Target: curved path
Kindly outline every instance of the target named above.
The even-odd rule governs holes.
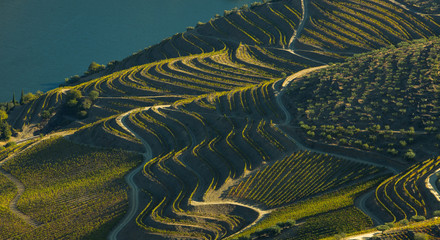
[[[438,168],[435,172],[429,175],[425,180],[425,185],[428,190],[432,193],[437,200],[439,203],[440,201],[440,192],[437,186],[436,182],[438,178],[436,174],[439,173],[440,173],[440,168]]]
[[[380,231],[372,231],[374,232],[365,233],[357,235],[351,236],[344,238],[346,240],[364,240],[369,239],[374,236],[381,233]]]
[[[204,202],[191,200],[189,204],[193,206],[214,205],[233,205],[240,206],[246,208],[248,208],[258,213],[259,216],[250,224],[244,228],[228,237],[231,237],[238,234],[251,227],[258,223],[263,217],[274,210],[276,209],[273,209],[264,211],[254,206],[248,205],[241,203],[229,200],[230,201],[202,201]],[[190,128],[186,128],[187,133],[188,131],[189,136],[192,146],[196,146],[197,145],[197,141],[195,136],[193,132]],[[200,180],[203,179],[200,175],[199,173],[198,173],[188,166],[187,166],[191,171],[195,173]],[[158,112],[158,114],[162,114],[157,111],[157,108],[153,108],[154,111]]]
[[[326,63],[319,61],[320,60],[310,58],[302,55],[296,52],[294,47],[295,43],[300,37],[309,16],[308,11],[309,13],[308,8],[309,0],[301,0],[302,12],[302,17],[299,24],[297,29],[294,32],[294,33],[290,39],[288,44],[287,49],[283,49],[293,54],[302,58],[315,62],[319,64],[326,65]]]
[[[4,164],[17,155],[35,145],[37,143],[32,144],[21,151],[17,152],[12,155],[1,161],[0,162],[0,173],[2,174],[15,185],[17,189],[17,193],[9,205],[9,210],[18,217],[28,224],[34,227],[38,227],[42,224],[32,219],[27,215],[22,212],[17,208],[17,204],[20,198],[23,194],[25,190],[25,187],[23,183],[18,179],[11,174],[5,171],[1,168]],[[26,140],[24,140],[20,142],[24,142]],[[33,138],[29,138],[28,140],[29,140]]]
[[[366,207],[366,202],[368,198],[372,197],[373,193],[374,193],[375,189],[372,189],[370,190],[355,200],[355,207],[356,205],[359,209],[370,217],[376,225],[381,225],[385,223],[385,222],[378,217],[373,213]]]
[[[289,41],[288,48],[290,48],[293,52],[294,50],[294,45],[295,41],[297,41],[303,30],[308,17],[308,0],[301,0],[302,12],[302,17],[298,26],[293,35]]]
[[[134,181],[133,178],[152,157],[152,151],[149,145],[142,137],[137,134],[126,125],[125,121],[129,114],[136,111],[144,111],[150,109],[157,111],[160,108],[164,108],[172,106],[170,105],[159,105],[155,106],[146,107],[141,109],[135,109],[122,114],[115,119],[118,125],[135,137],[141,140],[142,144],[145,146],[146,150],[144,154],[144,162],[135,169],[128,174],[125,178],[130,188],[129,201],[129,210],[122,221],[109,233],[108,239],[113,240],[118,240],[118,235],[123,228],[135,217],[139,207],[139,188]],[[215,205],[226,204],[239,206],[247,208],[252,210],[258,213],[258,218],[256,219],[250,224],[238,232],[234,234],[234,235],[239,233],[253,226],[262,219],[262,218],[273,210],[269,210],[265,211],[255,207],[237,202],[231,201],[206,201],[208,202],[191,201],[190,204],[194,206],[207,205]],[[196,145],[196,138],[192,132],[188,129],[189,137],[193,145]],[[201,177],[200,175],[197,177]]]
[[[118,125],[135,137],[141,141],[145,148],[145,152],[143,153],[144,159],[143,163],[136,168],[127,175],[126,174],[125,179],[130,188],[129,201],[129,210],[122,221],[109,233],[108,239],[112,240],[116,240],[119,233],[135,216],[137,211],[139,207],[139,188],[136,184],[133,179],[135,175],[141,171],[143,167],[152,157],[152,152],[151,148],[147,142],[133,131],[125,125],[125,120],[130,113],[140,110],[138,109],[134,109],[118,116],[116,120]],[[160,106],[153,106],[157,108],[169,107],[171,105],[158,105]],[[153,107],[152,106],[141,109],[140,111],[147,110]]]
[[[284,94],[286,87],[293,81],[311,72],[327,67],[328,66],[321,66],[319,67],[311,68],[300,71],[290,76],[283,80],[279,90],[275,90],[275,86],[280,84],[273,84],[277,105],[281,108],[284,113],[286,117],[284,123],[281,125],[289,125],[291,118],[290,112],[287,110],[282,101],[282,95]],[[307,147],[302,144],[293,137],[283,131],[282,129],[278,128],[288,138],[297,145],[299,149],[322,154],[327,154],[344,159],[352,161],[385,168],[392,172],[394,175],[400,172],[398,169],[390,166],[374,163],[360,159],[327,152],[321,151]],[[379,224],[384,223],[376,215],[372,213],[367,209],[365,205],[366,201],[371,195],[373,190],[370,190],[355,201],[355,205],[359,208],[366,214],[375,222]]]
[[[265,211],[253,206],[244,204],[238,202],[232,201],[211,201],[205,202],[191,201],[191,205],[195,206],[210,205],[233,205],[240,206],[246,208],[248,208],[258,213],[258,217],[250,224],[245,227],[239,231],[227,237],[230,238],[248,229],[258,223],[263,217],[271,212],[276,209],[267,210]]]
[[[293,81],[314,71],[327,67],[328,65],[322,66],[311,68],[305,69],[294,74],[281,81],[283,81],[281,85],[281,89],[279,90],[273,89],[275,90],[275,94],[277,105],[281,108],[284,113],[286,117],[284,123],[281,125],[289,125],[291,119],[291,115],[284,105],[282,101],[282,96],[284,93],[287,86]],[[292,136],[284,132],[281,128],[277,128],[285,134],[287,138],[288,138],[297,145],[299,149],[322,154],[328,154],[337,157],[357,162],[375,166],[380,167],[386,168],[394,174],[396,174],[400,172],[398,169],[390,166],[374,163],[357,158],[350,157],[338,154],[326,152],[307,147],[302,144]],[[275,86],[276,84],[272,85]]]
[[[34,227],[38,227],[41,223],[36,222],[27,215],[26,215],[19,210],[18,211],[17,204],[19,199],[23,194],[25,190],[25,187],[21,181],[13,176],[2,169],[0,167],[0,173],[2,174],[12,182],[13,182],[17,189],[17,193],[9,205],[9,210],[28,224]]]

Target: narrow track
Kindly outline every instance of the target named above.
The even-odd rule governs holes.
[[[298,27],[294,33],[289,41],[288,48],[292,50],[293,51],[295,51],[294,45],[295,43],[299,38],[300,37],[303,30],[306,22],[308,18],[308,0],[301,0],[302,12],[302,17],[298,26]]]
[[[9,205],[9,210],[18,217],[28,224],[34,227],[38,227],[42,224],[35,221],[29,216],[20,211],[17,207],[17,205],[18,201],[23,194],[25,190],[25,187],[21,181],[13,176],[2,169],[0,167],[0,173],[2,174],[12,182],[13,182],[17,189],[17,193]]]
[[[23,183],[18,179],[11,174],[5,171],[1,168],[5,163],[12,159],[17,155],[26,150],[34,146],[37,142],[32,144],[24,149],[12,155],[1,161],[0,162],[0,173],[2,174],[15,185],[17,189],[17,193],[9,205],[9,210],[18,217],[28,224],[34,227],[38,227],[42,224],[34,220],[29,216],[20,211],[17,207],[18,202],[20,198],[23,194],[25,190],[25,187]],[[24,143],[25,140],[20,141]],[[32,139],[33,138],[29,138],[28,140]]]
[[[282,82],[279,90],[275,90],[275,86],[280,84],[277,83],[273,84],[277,105],[281,108],[284,113],[286,117],[284,123],[281,125],[289,125],[291,120],[291,116],[289,111],[287,110],[282,101],[282,95],[284,94],[286,87],[293,81],[311,72],[327,67],[328,66],[322,66],[318,67],[305,69],[294,74],[290,76],[285,79],[279,80]],[[394,174],[400,173],[400,170],[391,166],[374,163],[357,158],[350,157],[338,154],[331,153],[318,150],[307,147],[302,144],[292,136],[291,136],[283,131],[282,129],[278,128],[281,131],[293,142],[297,145],[300,150],[306,150],[312,152],[323,154],[327,154],[344,159],[352,161],[385,168],[392,172]],[[355,205],[371,218],[375,223],[380,224],[384,222],[372,213],[365,207],[365,203],[367,199],[371,196],[372,191],[368,191],[368,192],[361,196],[355,201]]]
[[[117,124],[132,135],[140,140],[146,149],[145,153],[143,154],[144,158],[144,162],[126,176],[125,179],[130,188],[129,201],[129,210],[122,221],[111,231],[108,237],[109,240],[117,240],[120,232],[136,215],[139,209],[139,193],[140,189],[133,180],[133,178],[152,157],[152,152],[151,148],[147,142],[126,125],[125,121],[129,114],[136,111],[139,111],[139,109],[134,109],[118,116],[116,119]],[[252,210],[258,213],[258,218],[253,221],[252,223],[245,227],[234,235],[239,233],[253,226],[261,220],[265,216],[273,210],[269,210],[265,211],[255,207],[233,201],[209,201],[205,202],[191,201],[190,204],[194,206],[207,205],[234,205],[244,207]],[[153,106],[142,108],[141,111],[144,111],[150,109],[156,111],[160,108],[166,108],[172,105],[159,105],[157,106]],[[193,146],[197,145],[196,144],[196,138],[192,131],[188,130],[189,132],[189,137]],[[202,177],[199,175],[197,176],[200,178]]]
[[[440,168],[433,173],[428,176],[425,180],[425,185],[428,190],[432,193],[437,200],[439,203],[440,201],[440,192],[437,186],[436,182],[438,178],[436,174],[439,173],[440,173]]]
[[[286,117],[284,123],[281,125],[289,125],[291,120],[291,115],[284,105],[282,101],[282,96],[284,93],[287,86],[293,81],[314,71],[327,67],[327,66],[322,66],[311,68],[305,69],[294,74],[282,80],[281,89],[278,90],[274,89],[275,93],[276,101],[278,105],[284,113]],[[299,149],[317,153],[322,154],[327,154],[344,159],[357,162],[375,166],[380,167],[386,168],[394,174],[400,173],[400,170],[391,166],[374,163],[357,158],[350,157],[338,154],[326,152],[318,150],[305,146],[293,137],[283,131],[282,129],[278,128],[281,131],[293,142],[297,145]],[[276,82],[273,86],[278,85]]]
[[[128,115],[135,111],[137,111],[140,109],[135,109],[122,114],[116,118],[117,124],[132,135],[137,138],[141,141],[145,148],[145,152],[143,154],[144,159],[143,163],[136,168],[127,175],[126,174],[125,179],[130,188],[129,201],[129,210],[122,221],[109,233],[108,239],[112,240],[116,240],[119,233],[131,220],[135,217],[139,207],[139,188],[136,184],[133,179],[135,175],[141,171],[143,167],[152,157],[152,151],[150,146],[143,138],[138,135],[128,127],[126,126],[125,121]],[[169,107],[171,105],[159,105],[154,107],[159,108]],[[151,107],[147,107],[140,110],[147,110],[153,107]]]
[[[375,190],[373,189],[370,190],[359,197],[355,200],[355,206],[359,208],[359,209],[370,217],[376,225],[381,225],[385,223],[385,222],[375,215],[375,214],[368,210],[368,209],[366,206],[366,202],[368,198],[372,197]]]
[[[239,231],[227,237],[230,238],[246,230],[255,225],[264,217],[276,209],[267,210],[265,211],[253,206],[244,204],[238,202],[232,201],[217,201],[203,202],[191,201],[191,205],[195,206],[208,205],[234,205],[243,207],[248,208],[258,213],[258,217],[250,224],[245,227]]]

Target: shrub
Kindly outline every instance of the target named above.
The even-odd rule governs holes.
[[[77,112],[78,116],[78,117],[82,118],[85,118],[87,115],[87,111],[82,110],[82,111]]]
[[[440,217],[440,210],[437,210],[433,212],[433,216],[436,217]]]
[[[16,142],[12,141],[7,143],[6,142],[5,148],[7,148],[11,146],[15,146],[16,144]]]
[[[67,97],[70,101],[70,99],[75,99],[75,100],[80,98],[82,97],[82,93],[78,90],[72,89],[68,91],[67,93]]]
[[[50,118],[51,114],[50,111],[46,110],[43,110],[40,115],[42,115],[40,116],[44,119],[46,119]]]
[[[398,222],[401,226],[402,225],[405,226],[409,224],[409,221],[407,219],[403,219]]]
[[[4,120],[8,119],[8,115],[6,111],[4,110],[0,110],[0,121],[4,121]]]
[[[377,230],[382,232],[383,233],[385,231],[390,229],[390,227],[386,225],[379,225],[378,227],[377,225]]]
[[[416,215],[411,217],[411,221],[418,222],[424,221],[427,219],[423,216]]]
[[[89,98],[93,101],[95,101],[99,96],[99,92],[95,90],[92,90],[89,94]]]
[[[38,95],[35,95],[31,93],[26,93],[28,94],[24,94],[20,102],[22,103],[20,104],[26,104],[38,98]]]
[[[100,71],[105,69],[105,66],[103,65],[101,65],[93,61],[89,66],[87,72],[86,70],[85,75],[89,75]]]
[[[72,108],[76,106],[77,106],[78,102],[76,99],[71,99],[67,102],[67,106],[71,107]]]
[[[411,160],[414,159],[416,155],[412,149],[408,149],[408,150],[405,154],[404,156],[406,156],[404,157]]]
[[[12,133],[11,126],[5,121],[0,121],[0,139],[5,140],[7,140],[11,137]]]
[[[281,230],[282,229],[278,226],[272,226],[274,227],[270,227],[256,232],[256,234],[258,237],[267,236],[274,236],[280,234]]]
[[[86,98],[81,101],[80,109],[87,110],[91,108],[92,103],[90,99]]]
[[[390,222],[384,224],[390,228],[393,228],[395,226],[394,223]]]

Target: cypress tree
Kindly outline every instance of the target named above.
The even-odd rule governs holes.
[[[21,93],[20,104],[22,105],[24,102],[24,92],[22,88]]]
[[[12,103],[15,105],[16,102],[15,97],[15,93],[13,93]]]

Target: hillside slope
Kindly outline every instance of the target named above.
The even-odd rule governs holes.
[[[292,115],[292,126],[298,126],[302,131],[298,131],[308,144],[319,143],[324,146],[340,146],[341,151],[352,149],[381,154],[386,157],[402,159],[406,158],[409,163],[415,160],[439,155],[439,120],[440,114],[438,105],[439,97],[438,92],[439,86],[439,63],[440,41],[436,38],[431,40],[423,40],[399,44],[398,46],[379,50],[367,54],[357,55],[349,59],[344,63],[331,65],[327,68],[313,73],[309,76],[292,83],[285,99],[289,104],[289,110]]]
[[[77,127],[84,123],[88,123],[139,107],[149,106],[158,103],[171,103],[178,99],[215,91],[223,91],[264,81],[276,79],[306,68],[343,60],[351,55],[372,50],[402,41],[433,36],[440,31],[439,16],[419,15],[396,4],[382,1],[344,1],[306,0],[302,2],[294,0],[263,3],[258,3],[232,11],[226,11],[223,17],[219,16],[184,33],[178,34],[123,61],[118,65],[113,65],[103,72],[101,77],[84,82],[80,81],[71,86],[56,89],[41,96],[31,103],[16,108],[11,114],[10,123],[16,129],[39,123],[43,120],[44,133],[62,127]],[[95,90],[101,93],[97,101],[82,121],[73,122],[78,117],[65,109],[66,101],[65,94],[70,89],[78,89],[86,96],[90,91]],[[53,115],[47,120],[42,118],[42,111],[49,111]]]
[[[5,237],[41,238],[92,238],[96,232],[111,239],[217,239],[241,237],[259,239],[283,232],[279,237],[306,239],[329,237],[342,231],[360,231],[373,226],[373,222],[395,221],[415,214],[431,217],[438,203],[423,180],[438,170],[437,158],[422,163],[426,158],[439,156],[438,93],[440,39],[434,36],[440,32],[440,17],[418,14],[394,2],[374,0],[361,1],[353,0],[285,0],[257,4],[232,11],[164,41],[107,68],[99,77],[49,91],[28,104],[15,107],[8,120],[16,130],[34,128],[35,134],[62,135],[74,144],[62,139],[50,140],[36,139],[35,148],[12,146],[3,151],[7,154],[17,151],[1,168],[16,177],[19,184],[0,178],[6,192],[0,192],[3,217],[13,216],[17,231]],[[88,185],[83,198],[74,194],[76,186]],[[9,204],[16,188],[19,214]],[[39,222],[24,232],[27,217]],[[395,190],[402,188],[411,191],[410,196],[402,196]],[[126,191],[121,181],[123,174],[131,191]],[[144,154],[142,164],[139,155],[126,150]],[[12,224],[4,224],[1,229],[10,229]],[[80,215],[76,210],[93,213]],[[370,211],[365,205],[376,206]],[[401,42],[420,38],[415,42]],[[50,186],[61,186],[59,191]],[[70,132],[54,132],[65,129]]]

